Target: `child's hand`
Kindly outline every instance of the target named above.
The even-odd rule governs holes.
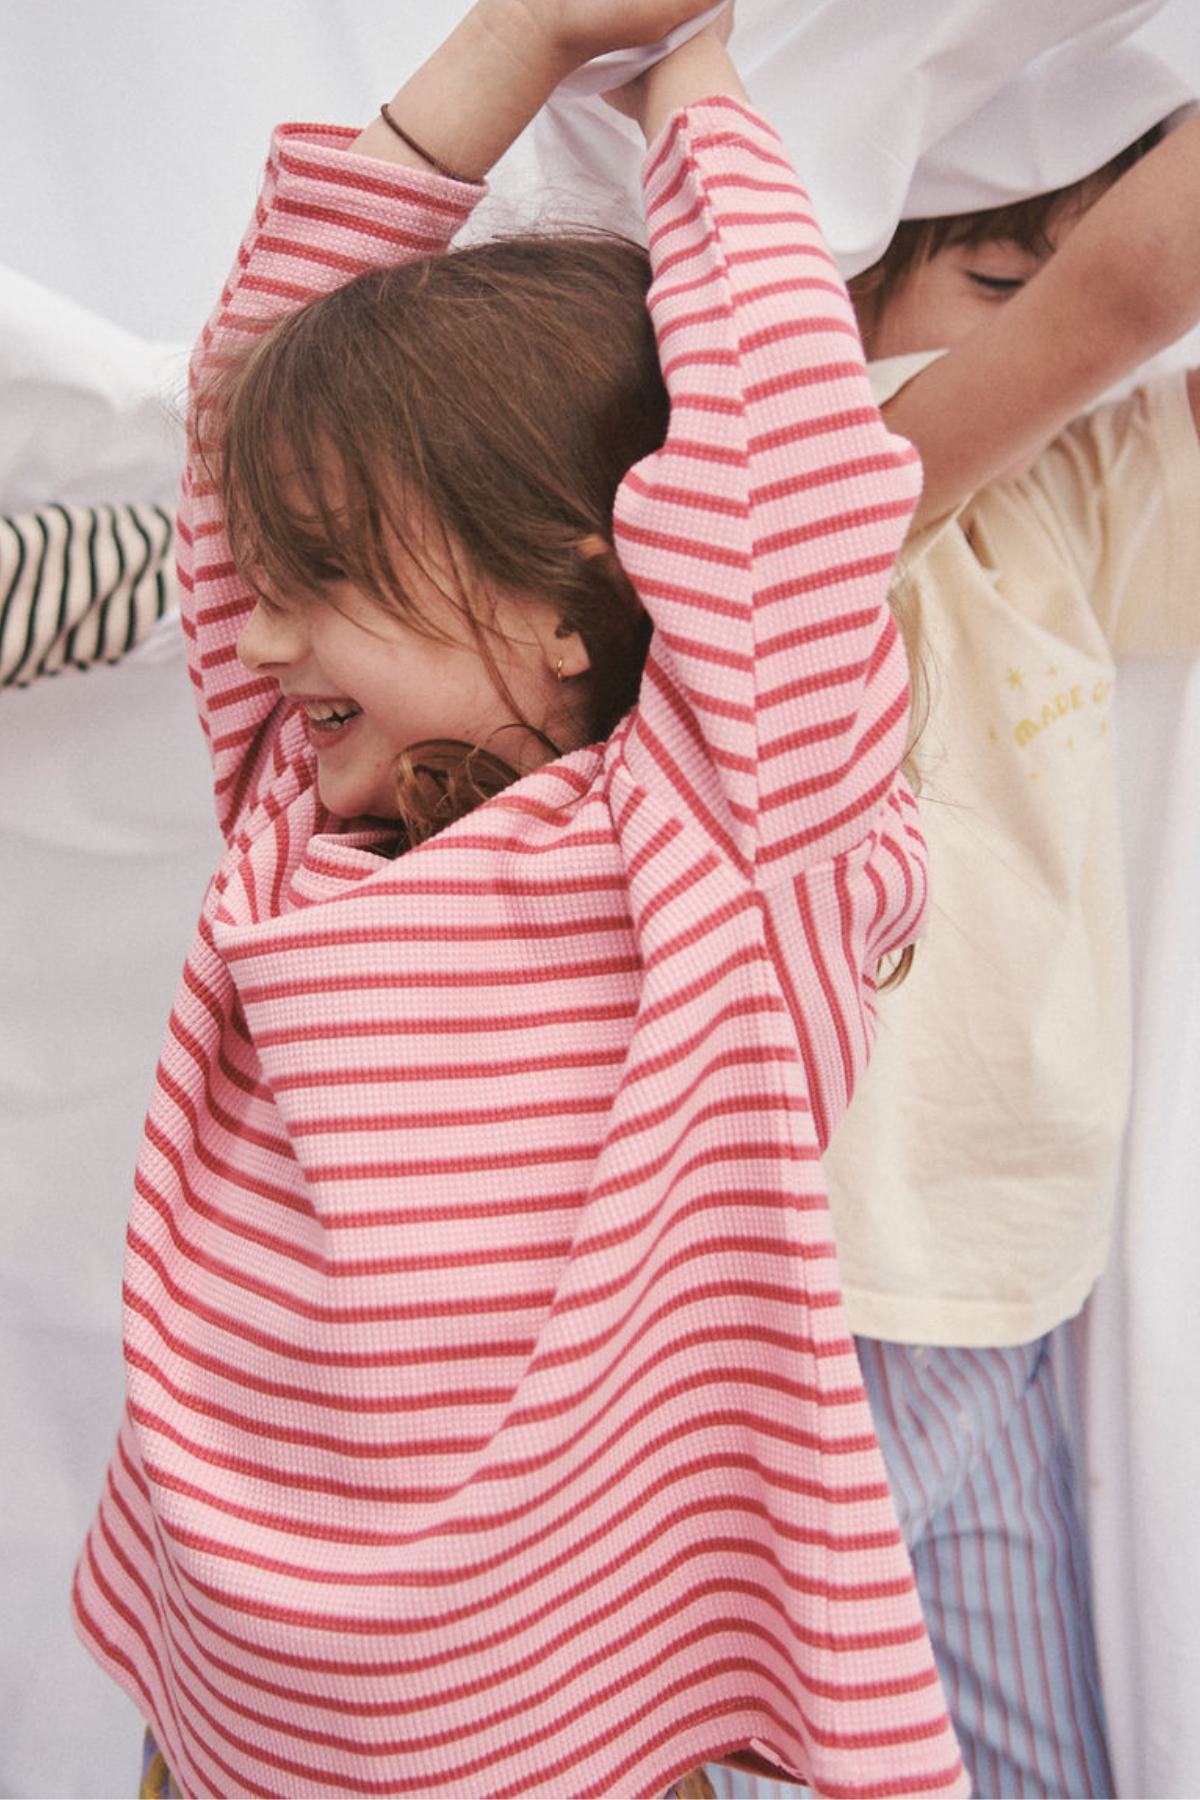
[[[447,38],[387,104],[390,119],[372,121],[352,146],[360,153],[414,166],[429,165],[468,181],[479,181],[540,108],[560,82],[584,64],[610,51],[655,43],[678,26],[709,10],[702,0],[478,0]],[[722,79],[710,77],[699,84],[704,92],[722,91]],[[719,41],[709,30],[698,34],[720,52]]]
[[[676,108],[723,93],[744,100],[747,96],[725,47],[733,25],[734,0],[730,0],[724,10],[705,27],[636,78],[605,94],[606,102],[636,121],[649,142]]]

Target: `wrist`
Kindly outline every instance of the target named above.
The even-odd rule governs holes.
[[[593,51],[561,29],[561,0],[479,0],[473,11],[481,30],[485,33],[505,75],[515,74],[543,91],[546,99],[561,82],[591,58]]]
[[[680,46],[650,69],[642,79],[639,122],[648,143],[657,137],[671,115],[682,108],[713,97],[730,97],[748,104],[748,96],[724,45],[713,31],[706,29]]]
[[[386,103],[392,123],[378,119],[364,130],[354,147],[365,154],[414,166],[432,166],[468,182],[479,182],[544,104],[557,83],[566,59],[545,23],[532,23],[537,9],[520,0],[481,0],[460,22],[447,39]]]

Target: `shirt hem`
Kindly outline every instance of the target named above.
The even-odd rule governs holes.
[[[974,1347],[1005,1347],[1031,1342],[1080,1313],[1108,1260],[1112,1233],[1105,1233],[1080,1273],[1051,1296],[1005,1301],[879,1293],[846,1285],[843,1291],[846,1312],[852,1333],[859,1337],[911,1345]]]

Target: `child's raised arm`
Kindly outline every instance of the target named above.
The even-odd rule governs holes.
[[[1200,116],[1174,130],[1102,196],[1035,277],[987,323],[971,333],[907,384],[884,409],[889,425],[917,445],[925,468],[925,488],[915,521],[919,525],[940,516],[1045,443],[1106,390],[1177,339],[1200,318],[1200,241],[1196,198],[1200,191]],[[1190,382],[1193,411],[1200,427],[1200,377]]]
[[[873,402],[850,303],[801,186],[774,132],[744,107],[719,36],[706,30],[658,63],[626,94],[653,145],[645,169],[648,235],[654,275],[649,302],[672,413],[664,446],[629,472],[614,509],[614,543],[655,624],[646,678],[625,751],[626,765],[646,791],[672,795],[679,818],[704,817],[708,842],[754,873],[764,894],[794,893],[797,872],[826,869],[876,836],[888,838],[888,867],[905,865],[910,801],[896,777],[905,741],[906,669],[886,600],[893,562],[905,534],[920,477],[912,447],[885,427]],[[909,940],[920,908],[915,888],[903,904],[879,908],[889,921],[875,953]]]

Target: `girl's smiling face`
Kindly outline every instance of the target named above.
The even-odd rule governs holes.
[[[396,766],[403,753],[429,740],[453,740],[489,751],[522,776],[574,745],[563,680],[586,669],[586,655],[577,636],[563,636],[555,610],[544,600],[508,596],[489,602],[486,620],[477,625],[426,572],[411,568],[420,623],[399,616],[346,580],[332,580],[317,594],[259,597],[238,641],[238,656],[250,672],[276,679],[284,696],[303,710],[316,759],[322,804],[341,817],[398,818]]]

